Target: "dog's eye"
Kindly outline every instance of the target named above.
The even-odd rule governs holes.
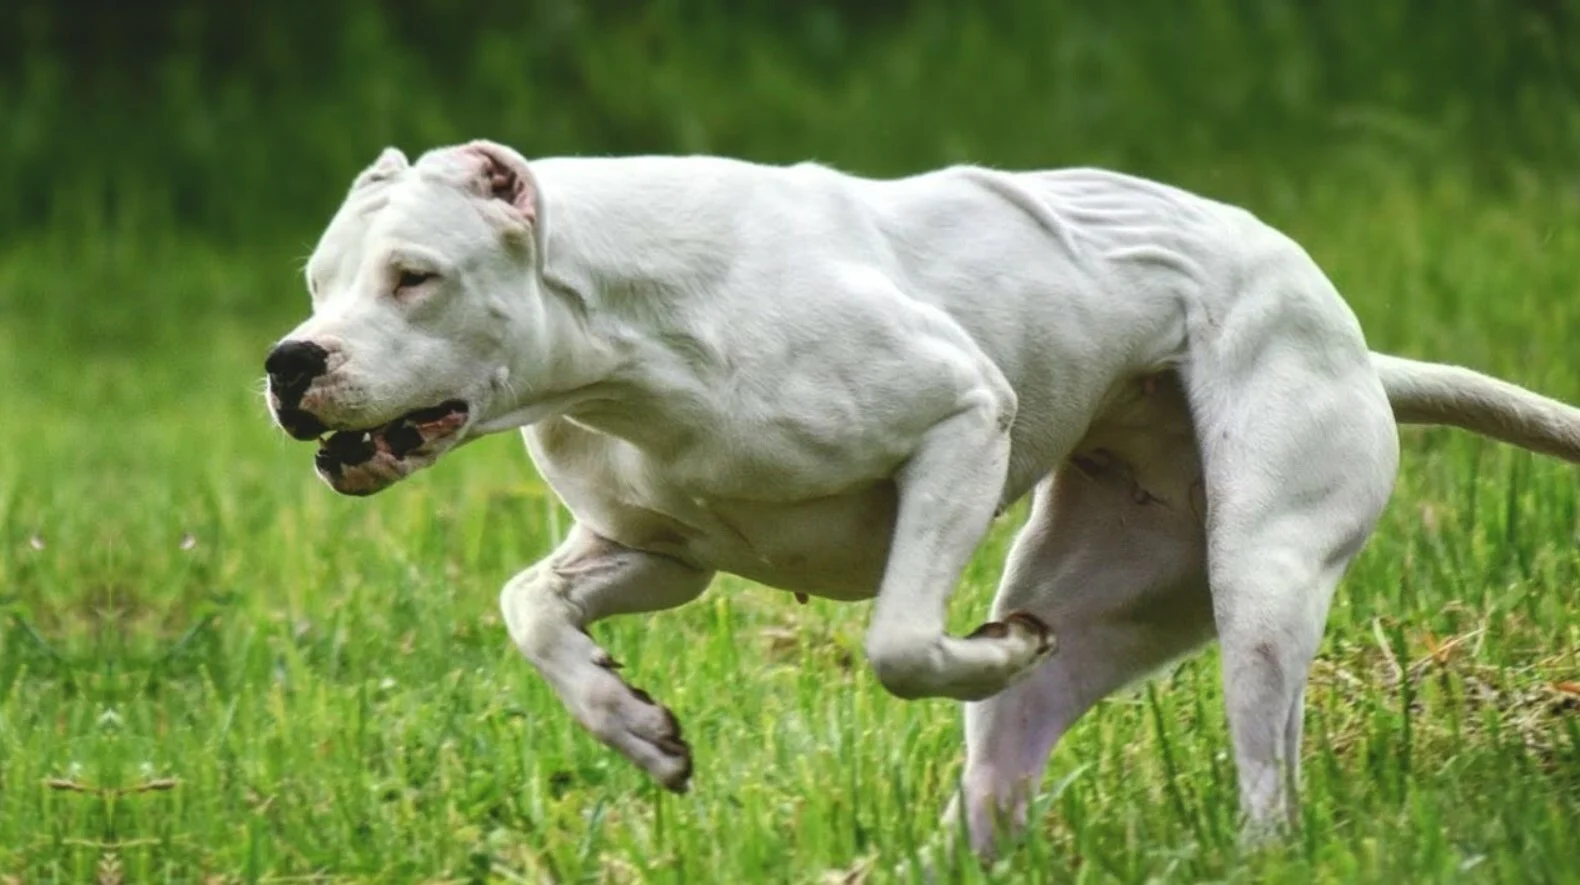
[[[397,292],[414,288],[437,278],[437,274],[431,272],[408,270],[403,270],[398,273],[396,288]]]

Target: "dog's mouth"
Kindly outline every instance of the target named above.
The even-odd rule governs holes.
[[[314,464],[320,476],[336,491],[350,495],[370,495],[431,464],[458,441],[469,420],[471,410],[465,401],[451,400],[438,405],[411,411],[385,424],[362,430],[340,430],[320,437]]]

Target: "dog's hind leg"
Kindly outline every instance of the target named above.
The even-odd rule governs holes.
[[[619,666],[585,631],[587,625],[609,615],[654,611],[674,607],[696,598],[707,587],[713,573],[695,569],[676,560],[623,547],[579,525],[550,556],[508,581],[499,602],[512,639],[523,654],[543,675],[579,722],[672,790],[685,791],[692,769],[691,752],[672,713],[639,689],[632,688],[616,672]]]
[[[1239,330],[1232,315],[1225,321],[1236,341],[1270,341],[1258,347],[1231,346],[1222,339],[1196,353],[1183,376],[1201,443],[1206,495],[1208,569],[1215,622],[1221,645],[1225,696],[1247,838],[1256,841],[1295,819],[1300,724],[1308,669],[1319,644],[1330,602],[1339,580],[1372,531],[1392,489],[1398,462],[1397,430],[1390,407],[1359,334],[1334,322],[1326,327],[1309,299],[1291,295],[1283,300],[1307,312],[1260,328],[1256,320],[1279,316],[1270,309],[1247,317]]]
[[[1164,466],[1173,482],[1153,483],[1148,495],[1139,495],[1127,471],[1088,473],[1071,466],[1038,489],[1030,519],[1014,545],[994,610],[1027,610],[1047,620],[1061,635],[1061,649],[1026,680],[984,701],[967,704],[965,715],[967,758],[960,792],[944,819],[955,827],[962,809],[974,852],[985,859],[1024,827],[1028,806],[1054,744],[1087,710],[1109,694],[1195,648],[1212,634],[1211,608],[1207,592],[1201,523],[1189,499],[1197,464],[1187,441],[1176,464]]]

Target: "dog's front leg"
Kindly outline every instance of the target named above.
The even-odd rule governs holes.
[[[684,792],[692,770],[691,752],[672,713],[639,689],[632,688],[616,672],[619,666],[584,630],[589,623],[614,614],[656,611],[674,607],[696,598],[707,587],[713,572],[695,569],[674,559],[623,547],[579,525],[551,555],[506,583],[499,602],[512,639],[529,661],[541,672],[579,722],[673,791]]]
[[[969,559],[987,531],[1004,491],[1009,451],[1008,418],[1003,407],[985,396],[982,402],[935,425],[896,477],[899,501],[894,537],[866,640],[866,653],[880,681],[894,694],[907,698],[939,696],[973,701],[992,696],[1025,674],[1053,651],[1053,637],[1045,624],[1033,615],[1017,611],[981,627],[964,639],[946,635],[947,603]]]

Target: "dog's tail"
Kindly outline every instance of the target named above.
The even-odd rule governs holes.
[[[1506,382],[1465,368],[1372,353],[1372,363],[1379,374],[1399,423],[1452,425],[1534,451],[1580,463],[1580,409]]]

